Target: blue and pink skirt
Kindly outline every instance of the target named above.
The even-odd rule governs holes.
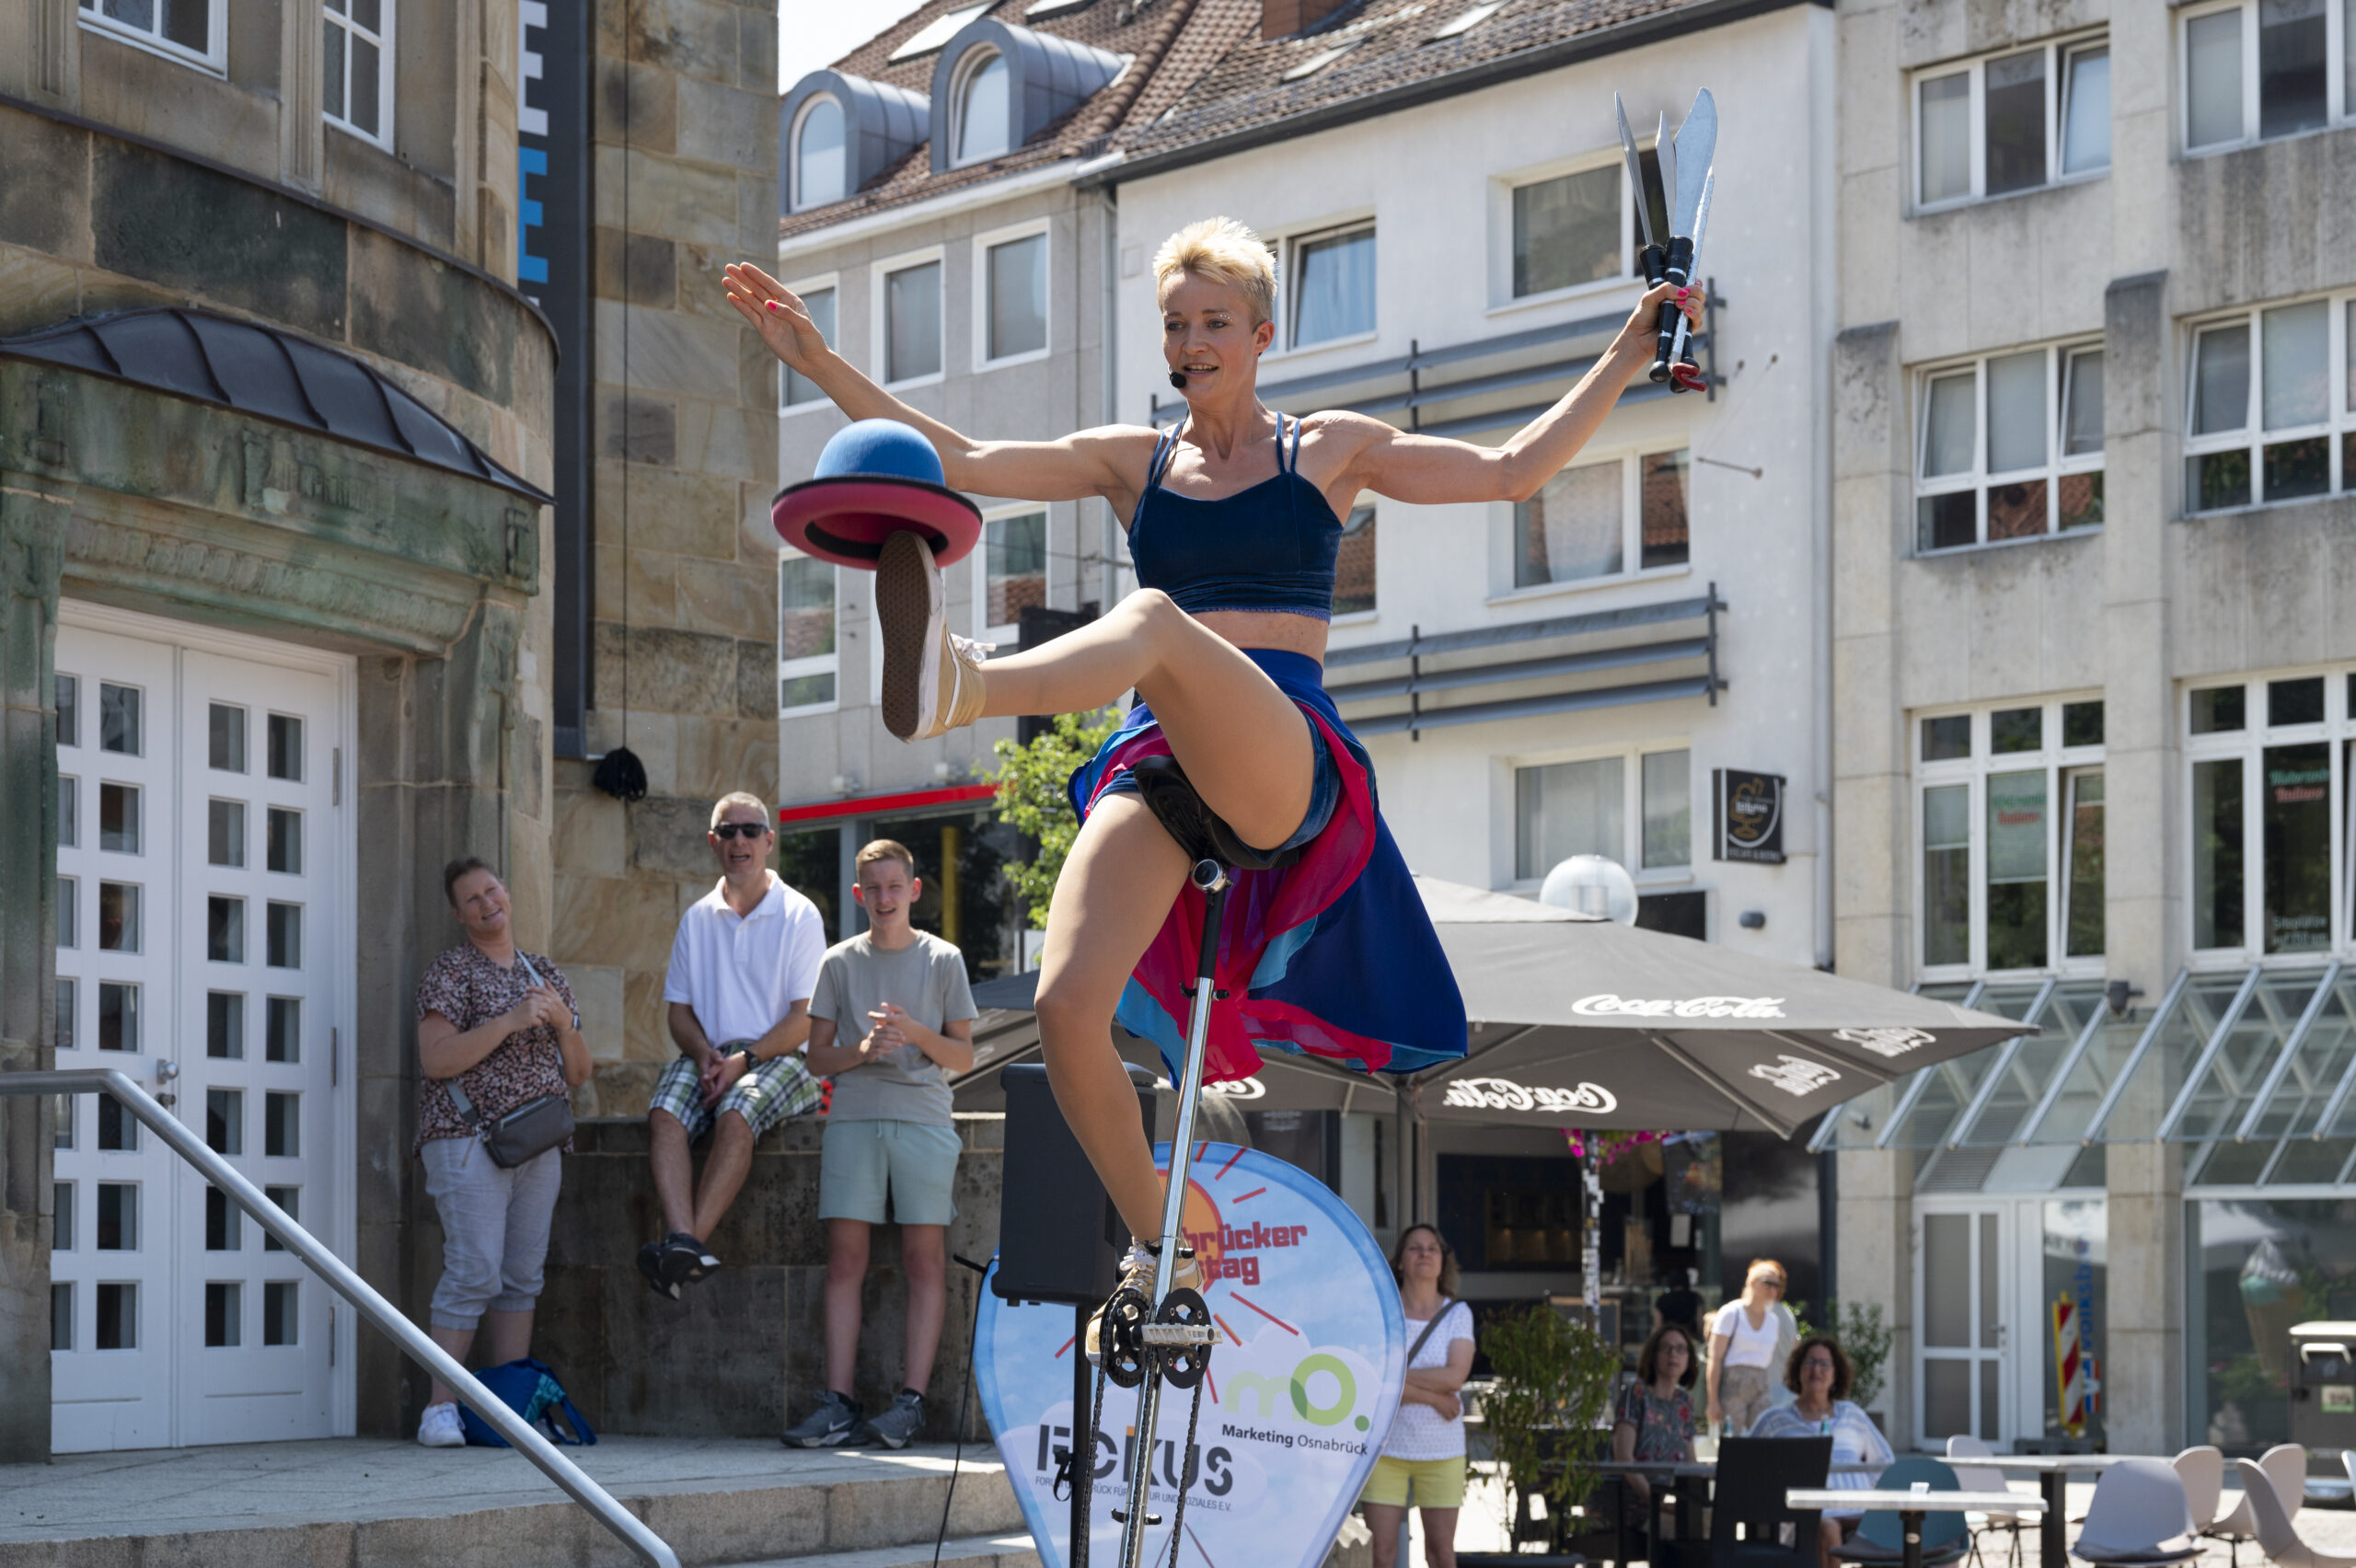
[[[1377,809],[1371,763],[1323,688],[1322,664],[1304,654],[1245,648],[1247,656],[1308,716],[1340,775],[1341,791],[1331,818],[1293,863],[1278,870],[1240,871],[1230,891],[1216,971],[1218,986],[1237,999],[1212,1009],[1205,1082],[1242,1079],[1257,1072],[1265,1049],[1324,1057],[1360,1070],[1409,1073],[1466,1055],[1468,1032],[1461,998],[1414,881]],[[1185,993],[1196,974],[1204,894],[1187,885],[1133,972],[1115,1013],[1123,1028],[1157,1044],[1174,1082],[1183,1065],[1189,1005]],[[1137,761],[1172,751],[1142,700],[1067,787],[1081,819]]]

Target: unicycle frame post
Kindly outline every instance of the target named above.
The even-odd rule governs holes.
[[[1207,857],[1195,863],[1189,877],[1206,901],[1185,1055],[1181,1072],[1154,1284],[1153,1300],[1157,1307],[1168,1297],[1179,1259],[1184,1203],[1192,1162],[1194,1124],[1205,1072],[1211,1007],[1217,998],[1216,968],[1224,906],[1232,880],[1229,867]],[[1146,1378],[1139,1389],[1135,1455],[1131,1464],[1119,1568],[1142,1568],[1161,1380],[1158,1365],[1149,1357]],[[1190,1482],[1189,1455],[1178,1457],[1178,1485],[1181,1494]]]

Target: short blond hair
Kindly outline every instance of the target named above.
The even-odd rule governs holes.
[[[1270,249],[1248,225],[1222,215],[1192,223],[1167,238],[1155,254],[1154,270],[1158,293],[1181,272],[1211,279],[1242,290],[1254,316],[1253,325],[1273,319],[1276,294],[1276,271]]]
[[[757,812],[765,824],[769,820],[768,807],[762,799],[749,792],[736,791],[722,796],[715,802],[710,818],[710,827],[715,830],[725,821],[725,813],[732,808],[749,807]]]
[[[857,851],[854,860],[854,881],[859,880],[861,870],[868,864],[895,860],[903,865],[911,880],[917,875],[913,853],[899,842],[887,839],[879,839],[869,843]]]

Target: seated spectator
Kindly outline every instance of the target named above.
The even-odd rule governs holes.
[[[813,999],[807,1055],[811,1070],[835,1080],[821,1150],[819,1216],[827,1227],[828,1257],[825,1293],[826,1390],[819,1406],[783,1435],[788,1446],[834,1447],[854,1437],[902,1448],[923,1425],[923,1404],[946,1307],[946,1227],[955,1216],[953,1188],[960,1147],[948,1078],[973,1066],[972,1021],[977,1015],[959,949],[909,924],[921,888],[909,850],[896,842],[878,839],[857,852],[854,892],[870,928],[826,951]],[[901,1257],[907,1289],[902,1389],[890,1405],[866,1423],[852,1385],[872,1229],[888,1217],[901,1229]]]
[[[1865,1472],[1837,1473],[1838,1466],[1860,1464],[1888,1465],[1895,1456],[1872,1417],[1847,1398],[1853,1384],[1852,1366],[1835,1340],[1828,1335],[1813,1334],[1799,1342],[1787,1363],[1784,1383],[1797,1397],[1794,1403],[1767,1409],[1747,1434],[1754,1437],[1831,1436],[1831,1463],[1837,1468],[1826,1484],[1834,1489],[1871,1490],[1877,1477]],[[1863,1510],[1826,1510],[1819,1518],[1819,1562],[1831,1568],[1831,1552],[1859,1528]]]
[[[467,939],[437,957],[420,980],[415,996],[422,1081],[417,1144],[444,1233],[444,1267],[431,1301],[429,1331],[435,1343],[464,1365],[482,1328],[489,1366],[527,1357],[566,1143],[507,1170],[496,1164],[476,1133],[531,1100],[567,1092],[588,1079],[593,1066],[569,983],[549,958],[520,952],[512,938],[509,891],[484,861],[469,857],[450,862],[443,876],[446,896]],[[417,1438],[426,1447],[457,1447],[465,1442],[454,1391],[435,1378]],[[472,1113],[471,1119],[450,1092],[454,1083]]]
[[[654,1292],[678,1299],[683,1284],[701,1281],[722,1262],[705,1244],[744,1186],[757,1137],[783,1120],[816,1108],[823,1091],[798,1055],[808,1034],[808,1005],[825,948],[824,923],[814,905],[767,868],[775,833],[767,804],[756,796],[738,791],[716,801],[707,839],[722,872],[718,884],[680,917],[664,986],[668,1029],[681,1054],[657,1080],[649,1113],[653,1174],[667,1235],[640,1250],[638,1263]],[[695,1180],[689,1147],[709,1134],[713,1143],[699,1183]]]
[[[1622,1388],[1611,1436],[1611,1457],[1618,1463],[1692,1461],[1696,1421],[1690,1391],[1697,1379],[1699,1366],[1692,1329],[1673,1320],[1657,1326],[1639,1354],[1635,1379]],[[1625,1476],[1627,1516],[1637,1528],[1650,1531],[1653,1484],[1646,1476]]]

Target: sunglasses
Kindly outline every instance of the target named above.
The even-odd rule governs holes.
[[[1781,1293],[1784,1288],[1784,1284],[1783,1280],[1768,1276],[1758,1276],[1753,1282]]]
[[[756,839],[765,836],[772,830],[765,824],[723,823],[710,829],[712,836],[724,841],[733,840],[740,836],[748,839]]]

